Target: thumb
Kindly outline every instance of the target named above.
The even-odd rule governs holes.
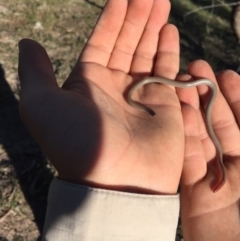
[[[182,112],[184,125],[185,135],[185,149],[184,162],[181,181],[182,185],[190,186],[196,183],[203,178],[206,174],[207,170],[206,159],[204,154],[204,150],[200,139],[199,132],[199,126],[198,122],[197,111],[190,105],[186,104],[182,104]]]
[[[19,42],[19,63],[18,70],[21,87],[21,95],[32,96],[37,96],[42,93],[43,93],[49,89],[59,88],[55,78],[52,65],[48,56],[45,49],[38,43],[32,40],[28,39],[24,39]]]
[[[52,65],[48,56],[45,50],[41,45],[34,41],[29,39],[24,39],[19,42],[19,63],[18,70],[21,87],[19,108],[20,114],[23,120],[27,126],[30,126],[29,121],[35,114],[35,113],[46,99],[51,95],[51,93],[59,88],[55,78]]]

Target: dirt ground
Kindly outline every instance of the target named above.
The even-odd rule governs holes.
[[[18,114],[19,86],[17,71],[17,59],[18,53],[17,44],[19,40],[26,37],[34,39],[44,45],[50,56],[59,84],[63,83],[72,68],[92,29],[106,0],[7,0],[0,0],[0,241],[27,241],[40,240],[46,209],[47,191],[52,178],[56,175],[55,171],[36,143],[31,137],[28,131],[22,122]],[[240,71],[240,50],[237,39],[231,27],[232,13],[232,6],[226,6],[204,10],[199,10],[192,14],[188,14],[199,7],[220,1],[207,0],[203,1],[199,0],[171,0],[172,8],[170,22],[176,24],[179,29],[181,37],[181,72],[185,72],[188,63],[195,59],[205,59],[211,64],[216,72],[222,69],[230,68],[236,71]],[[179,223],[176,241],[183,240]]]

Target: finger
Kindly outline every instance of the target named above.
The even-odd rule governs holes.
[[[182,176],[181,180],[182,184],[187,185],[191,185],[202,179],[206,174],[207,170],[206,159],[204,154],[204,150],[199,136],[200,134],[197,111],[190,105],[183,104],[182,107],[182,112],[184,125],[185,137],[185,143],[184,162]]]
[[[24,39],[19,42],[19,63],[18,70],[21,86],[21,96],[24,92],[24,97],[30,98],[38,95],[44,91],[50,89],[54,89],[59,88],[55,78],[52,65],[48,56],[44,48],[38,43],[32,40],[28,39]]]
[[[141,39],[138,45],[137,49],[134,54],[131,67],[131,73],[136,74],[143,73],[144,75],[148,75],[152,72],[154,59],[156,55],[158,45],[159,37],[159,33],[164,24],[167,22],[170,9],[170,2],[161,0],[155,0],[153,4],[152,10]]]
[[[177,28],[174,25],[168,24],[162,28],[159,36],[159,40],[157,54],[154,69],[154,76],[159,76],[164,77],[170,79],[175,79],[177,74],[179,70],[179,56],[180,52],[179,41],[179,36]],[[174,87],[170,85],[169,86],[156,84],[149,84],[144,86],[143,91],[139,96],[142,101],[147,104],[159,105],[164,106],[162,105],[174,106],[180,109],[180,104],[176,94],[172,91],[176,91]]]
[[[232,112],[224,97],[219,90],[216,99],[212,109],[212,123],[214,131],[221,145],[224,154],[229,155],[240,155],[240,150],[239,144],[240,142],[239,129]],[[209,79],[213,81],[217,84],[215,76],[210,66],[204,61],[195,61],[190,65],[188,70],[191,75],[198,79],[200,75],[202,79],[205,78]],[[204,109],[208,102],[209,98],[210,90],[205,86],[198,86],[198,92],[200,96],[202,107],[203,105]],[[212,159],[214,158],[215,154],[211,158]]]
[[[240,127],[240,77],[236,72],[229,70],[225,70],[227,71],[223,71],[217,75],[217,80],[220,88],[228,104],[232,110],[235,117],[238,123],[238,127]]]
[[[181,102],[190,105],[196,109],[194,110],[199,110],[200,105],[199,103],[199,99],[198,92],[196,87],[191,87],[193,88],[176,88],[176,94],[177,94],[180,101]],[[184,75],[178,75],[176,79],[176,81],[185,82],[189,81],[193,81],[192,76],[186,74]]]
[[[212,142],[208,135],[207,129],[205,123],[203,116],[204,116],[200,107],[199,96],[198,91],[196,87],[191,87],[193,88],[185,88],[187,89],[181,88],[176,88],[176,92],[180,101],[181,102],[185,104],[190,105],[195,109],[197,117],[198,117],[198,121],[199,137],[204,144],[205,142],[205,148],[207,148],[206,151],[209,156],[207,159],[210,160],[210,156],[211,158],[215,153],[215,147]],[[186,75],[180,75],[175,79],[178,81],[191,81],[193,80],[192,76],[188,75],[184,74]]]
[[[162,29],[160,33],[159,40],[158,48],[155,65],[154,70],[154,74],[155,76],[159,76],[171,79],[175,79],[179,69],[180,56],[179,35],[177,28],[173,25],[169,24],[166,24]],[[173,88],[174,90],[174,87],[170,87]]]
[[[199,134],[203,139],[206,135],[207,131],[204,121],[202,117],[202,113],[200,107],[199,97],[198,92],[196,87],[193,87],[189,88],[176,88],[176,93],[181,103],[185,104],[190,105],[194,108],[198,117],[198,122]],[[193,80],[192,76],[185,74],[186,75],[181,75],[177,76],[176,81],[186,82],[189,81],[193,81]]]
[[[111,54],[117,38],[122,27],[126,13],[128,4],[126,0],[109,0],[106,5],[92,33],[84,49],[79,58],[79,62],[89,62],[96,63],[100,65],[105,66],[108,64]]]
[[[120,33],[116,42],[110,59],[108,64],[108,68],[121,71],[127,73],[129,72],[133,56],[134,53],[140,40],[147,22],[150,15],[153,3],[154,0],[129,0],[127,13]]]
[[[38,113],[39,109],[52,93],[59,89],[58,85],[55,78],[51,62],[45,50],[41,45],[34,41],[29,39],[25,39],[20,41],[19,46],[19,64],[18,68],[19,76],[21,87],[20,95],[19,110],[21,117],[25,123],[32,134],[37,132],[33,119],[38,116],[37,111]]]

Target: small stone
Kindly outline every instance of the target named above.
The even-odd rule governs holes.
[[[34,26],[34,29],[37,30],[42,30],[43,28],[42,23],[40,22],[36,22]]]

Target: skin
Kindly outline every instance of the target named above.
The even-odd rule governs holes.
[[[188,72],[190,75],[179,76],[178,80],[185,81],[191,79],[199,79],[199,76],[213,80],[218,85],[219,91],[212,109],[212,121],[214,130],[218,138],[223,150],[223,159],[226,171],[226,183],[218,192],[213,194],[209,189],[207,185],[213,180],[214,171],[210,172],[215,168],[213,160],[216,153],[214,146],[207,133],[203,119],[202,112],[207,102],[208,92],[207,88],[203,86],[193,89],[184,90],[182,89],[177,91],[180,100],[188,105],[183,110],[186,143],[185,148],[185,157],[181,182],[181,214],[184,240],[195,241],[213,240],[224,241],[228,240],[235,241],[240,240],[239,200],[240,196],[240,128],[240,97],[239,93],[240,89],[240,78],[238,74],[229,70],[223,71],[215,76],[210,66],[205,61],[195,61],[189,65]],[[207,168],[210,169],[207,173]]]
[[[238,202],[240,194],[239,181],[240,177],[239,156],[239,124],[240,120],[239,93],[239,76],[235,74],[223,74],[218,77],[218,82],[224,97],[220,91],[213,109],[213,125],[223,149],[227,175],[226,185],[214,195],[209,186],[215,175],[211,162],[217,152],[207,134],[201,113],[205,103],[206,91],[204,87],[193,89],[175,91],[173,87],[151,84],[138,91],[133,98],[156,111],[156,117],[153,121],[151,116],[133,108],[127,104],[125,96],[130,87],[145,76],[152,75],[175,79],[179,69],[179,43],[178,32],[174,26],[166,24],[170,6],[168,0],[109,0],[107,5],[87,44],[69,77],[60,89],[57,85],[50,61],[43,47],[31,40],[20,41],[19,72],[21,85],[20,112],[22,118],[32,134],[58,171],[60,179],[79,184],[116,190],[155,194],[176,194],[181,174],[181,213],[185,240],[237,240],[239,232],[239,208]],[[195,79],[206,78],[216,81],[211,69],[207,64],[200,61],[189,66],[189,73]],[[189,75],[179,77],[181,81],[189,79]],[[201,97],[201,105],[198,101],[198,93]]]
[[[150,85],[136,93],[136,99],[152,107],[159,116],[153,120],[151,116],[133,108],[126,102],[125,94],[130,86],[145,76],[154,75],[174,79],[179,71],[179,38],[177,29],[172,25],[166,24],[170,8],[169,0],[117,0],[109,0],[89,40],[79,58],[74,69],[60,89],[57,85],[50,61],[43,47],[31,40],[24,40],[20,42],[19,74],[21,83],[20,112],[22,118],[35,138],[58,172],[60,179],[71,182],[91,186],[117,190],[144,193],[176,194],[182,170],[184,150],[184,133],[181,107],[174,88],[156,85]]]
[[[138,102],[134,101],[131,97],[133,93],[144,86],[148,84],[155,83],[163,84],[173,86],[177,88],[192,88],[198,86],[204,85],[208,86],[211,92],[204,111],[206,126],[207,131],[211,139],[215,146],[217,154],[215,159],[216,161],[215,165],[217,170],[215,170],[216,176],[211,188],[212,188],[213,192],[217,192],[225,184],[226,178],[225,168],[224,166],[221,146],[213,130],[212,123],[212,106],[214,103],[217,93],[218,89],[214,82],[208,79],[201,79],[190,81],[185,82],[167,79],[162,77],[147,77],[134,84],[131,88],[128,93],[127,98],[128,103],[133,107],[141,110],[148,113],[154,117],[156,114],[152,109]]]

